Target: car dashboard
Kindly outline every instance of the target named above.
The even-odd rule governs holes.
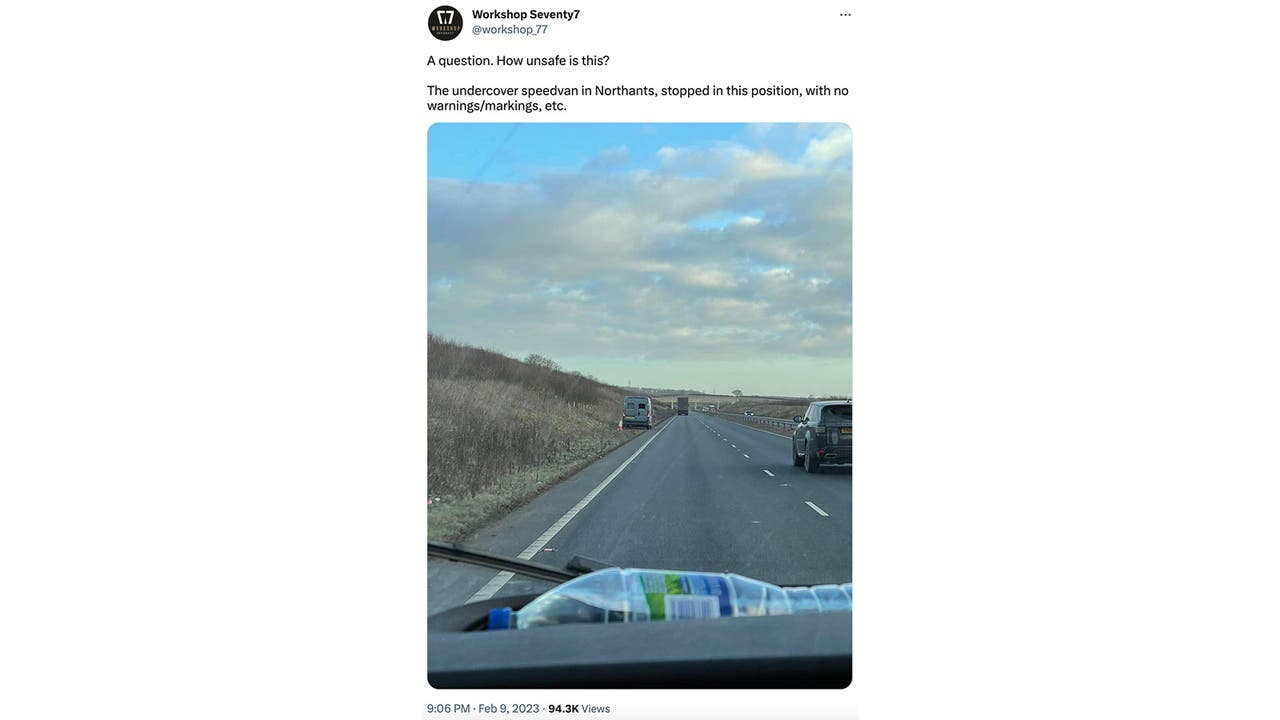
[[[482,630],[490,608],[522,605],[534,596],[520,596],[468,604],[430,617],[428,637],[428,682],[435,688],[843,688],[852,684],[852,621],[850,613],[821,613],[800,615],[604,624],[570,624],[516,630]]]

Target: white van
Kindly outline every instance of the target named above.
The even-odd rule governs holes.
[[[643,427],[648,429],[653,427],[652,400],[646,396],[626,396],[624,403],[624,411],[622,422],[624,427]]]

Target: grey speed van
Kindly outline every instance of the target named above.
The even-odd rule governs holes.
[[[652,400],[646,396],[626,396],[624,403],[624,411],[622,422],[624,427],[643,427],[647,429],[652,428],[653,424],[652,407]]]

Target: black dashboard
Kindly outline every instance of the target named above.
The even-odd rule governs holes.
[[[431,617],[428,624],[428,682],[435,688],[843,688],[852,684],[852,621],[850,613],[834,613],[615,624],[572,624],[516,630],[481,631],[489,608],[507,605],[520,606],[532,596],[469,604]]]

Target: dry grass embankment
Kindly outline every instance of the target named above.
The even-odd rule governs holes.
[[[626,393],[618,388],[572,373],[431,336],[428,351],[428,487],[431,499],[428,509],[428,528],[431,539],[461,539],[487,521],[500,516],[609,452],[642,431],[616,429]],[[660,420],[670,415],[659,410]]]

